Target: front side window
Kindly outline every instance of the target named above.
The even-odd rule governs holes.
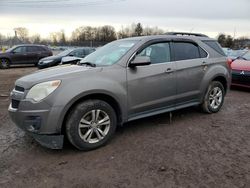
[[[80,63],[88,62],[91,63],[95,64],[97,66],[108,66],[112,65],[116,63],[138,42],[138,40],[119,40],[110,43],[100,48],[94,52],[84,58]]]
[[[20,47],[18,47],[13,50],[14,53],[25,53],[26,51],[26,47],[22,46]]]
[[[192,43],[186,42],[174,42],[174,50],[175,60],[178,61],[182,60],[195,59],[200,58],[200,54],[198,46]]]
[[[151,64],[155,64],[159,63],[170,62],[171,58],[170,57],[170,44],[167,42],[163,42],[165,43],[160,43],[152,44],[142,50],[137,56],[148,56],[150,58]]]

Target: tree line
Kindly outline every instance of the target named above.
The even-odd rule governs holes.
[[[64,30],[59,31],[50,33],[48,38],[41,38],[40,34],[36,34],[30,35],[28,28],[20,27],[14,28],[15,35],[10,37],[5,36],[0,33],[0,46],[11,46],[24,43],[29,43],[42,44],[54,46],[101,46],[107,43],[118,39],[137,36],[156,35],[164,34],[165,31],[157,27],[143,27],[141,23],[133,24],[123,27],[117,32],[113,26],[107,25],[98,27],[84,26],[79,27],[75,29],[72,33],[70,37],[66,37]],[[246,47],[250,47],[250,39],[243,37],[236,39],[229,35],[223,34],[219,34],[217,38],[222,47],[237,49]]]
[[[223,34],[219,34],[218,37],[218,41],[222,47],[234,49],[249,48],[250,48],[250,39],[246,37],[242,37],[235,39],[230,35]]]
[[[72,33],[70,37],[66,37],[64,30],[59,31],[50,33],[48,38],[41,38],[40,34],[36,34],[30,35],[28,29],[23,27],[18,27],[13,29],[15,34],[15,35],[10,37],[0,34],[0,45],[4,45],[11,46],[18,44],[25,43],[32,43],[49,45],[56,46],[100,46],[112,41],[118,39],[136,36],[162,34],[165,32],[157,27],[143,27],[141,23],[133,24],[129,26],[122,27],[117,33],[113,26],[107,25],[98,27],[86,26],[82,26],[75,29]]]

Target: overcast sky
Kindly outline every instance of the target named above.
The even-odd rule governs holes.
[[[89,25],[92,26],[113,25],[117,31],[123,26],[127,26],[133,23],[141,22],[143,26],[158,27],[167,31],[201,32],[207,34],[212,37],[216,37],[220,33],[224,33],[234,35],[237,37],[244,36],[250,37],[250,0],[147,0],[58,0],[0,0],[0,33],[5,34],[13,35],[13,28],[18,27],[24,27],[28,28],[31,34],[38,33],[43,37],[48,36],[50,32],[64,30],[68,36],[76,27]]]

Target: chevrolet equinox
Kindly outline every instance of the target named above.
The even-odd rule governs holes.
[[[40,144],[48,148],[59,149],[63,147],[64,136],[70,143],[80,150],[90,150],[105,145],[115,133],[116,127],[126,122],[195,105],[201,107],[205,113],[217,113],[223,105],[224,97],[229,87],[231,80],[231,73],[230,64],[220,46],[215,40],[201,34],[175,33],[168,33],[164,35],[135,37],[118,40],[106,45],[86,57],[78,65],[66,65],[39,71],[18,79],[11,94],[11,102],[9,106],[9,113],[15,124],[35,138]]]

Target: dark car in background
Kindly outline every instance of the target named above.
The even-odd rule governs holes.
[[[32,64],[37,65],[38,61],[43,58],[52,55],[52,51],[46,46],[42,45],[28,44],[24,45],[18,45],[11,48],[7,50],[3,53],[0,53],[0,68],[8,68],[11,66],[9,65],[20,64]]]
[[[250,51],[249,51],[244,54],[236,59],[236,60],[232,62],[231,67],[232,65],[232,86],[238,86],[243,87],[250,88]]]
[[[69,56],[83,58],[89,54],[95,51],[95,49],[90,47],[83,47],[79,48],[75,48],[66,50],[56,55],[44,58],[40,60],[38,64],[38,68],[42,69],[43,68],[52,67],[50,66],[55,66],[61,63],[63,57],[65,57]]]

